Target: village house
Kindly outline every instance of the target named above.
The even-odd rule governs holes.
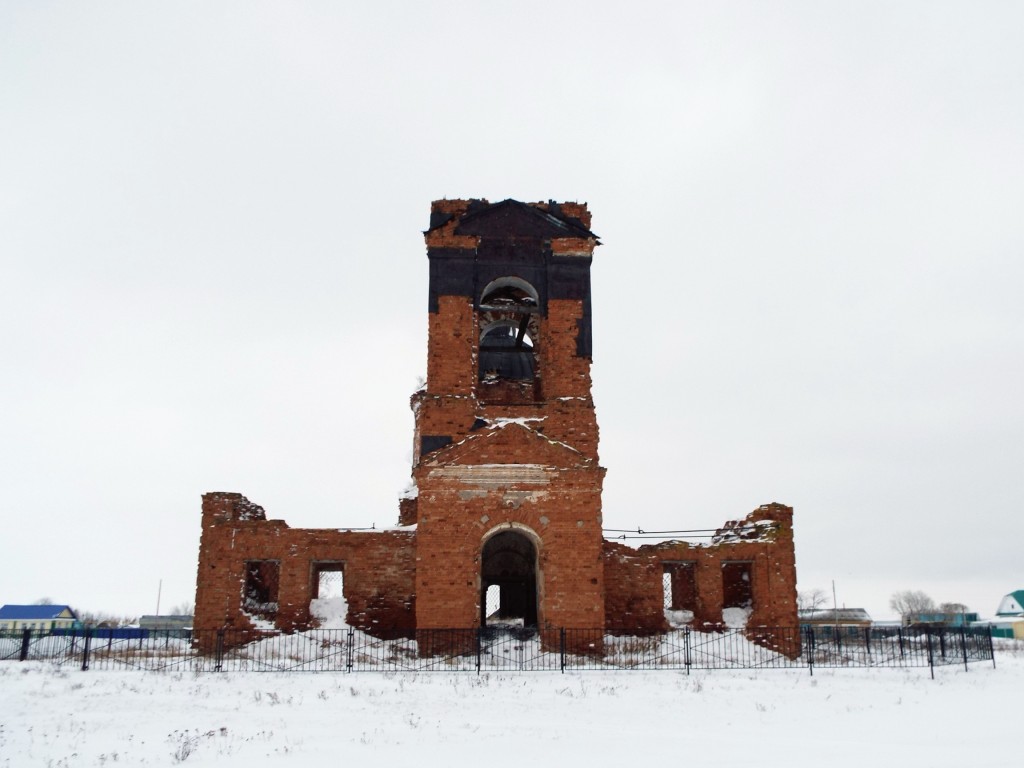
[[[49,632],[56,629],[74,629],[82,626],[75,612],[68,605],[5,605],[0,608],[0,631],[17,631],[27,629],[39,632]]]

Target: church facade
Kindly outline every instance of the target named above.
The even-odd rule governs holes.
[[[426,239],[429,268],[427,374],[425,386],[411,397],[415,421],[413,468],[414,492],[400,501],[397,526],[381,531],[291,528],[237,493],[204,494],[195,619],[197,629],[274,627],[287,632],[317,625],[309,607],[332,577],[341,577],[350,625],[379,636],[412,636],[419,630],[477,627],[498,624],[649,634],[682,625],[714,631],[740,618],[747,627],[797,626],[792,510],[780,504],[767,504],[713,532],[707,544],[667,540],[635,548],[604,538],[601,499],[604,470],[599,464],[597,419],[591,392],[592,343],[590,273],[597,241],[586,204],[472,200],[435,200]]]

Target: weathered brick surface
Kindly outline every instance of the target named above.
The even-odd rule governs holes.
[[[464,297],[454,296],[442,296],[438,299],[440,307],[438,313],[430,313],[428,320],[427,392],[432,395],[441,395],[447,399],[472,396],[475,391],[477,374],[476,359],[479,332],[474,315],[472,301]]]
[[[791,508],[766,504],[738,523],[726,524],[708,547],[675,542],[632,548],[602,539],[601,493],[605,470],[598,465],[598,428],[591,391],[590,264],[597,241],[586,204],[440,200],[433,203],[431,228],[425,235],[431,267],[426,386],[410,398],[415,415],[413,474],[419,496],[400,500],[399,521],[407,530],[372,532],[293,529],[234,492],[204,495],[195,621],[197,628],[251,628],[254,623],[242,609],[248,562],[275,561],[258,569],[277,588],[276,625],[284,630],[308,626],[318,563],[343,564],[349,624],[380,635],[413,634],[418,629],[478,627],[485,582],[484,561],[486,543],[501,532],[512,531],[532,542],[520,552],[535,552],[529,579],[536,584],[536,616],[541,627],[594,628],[595,636],[573,635],[584,652],[600,649],[602,627],[645,634],[666,630],[662,575],[667,563],[699,629],[720,629],[724,598],[752,598],[751,626],[796,625],[796,600]],[[497,321],[529,332],[534,379],[504,379],[478,370],[481,332]],[[533,293],[491,293],[494,288],[526,282]],[[491,298],[481,306],[485,285]],[[494,543],[523,540],[505,536]]]
[[[201,536],[195,619],[195,627],[247,629],[255,625],[242,610],[242,594],[245,581],[245,566],[248,561],[275,560],[280,562],[280,577],[276,626],[286,630],[311,626],[309,607],[315,582],[316,562],[344,562],[344,592],[349,608],[348,620],[351,625],[379,634],[408,634],[414,627],[414,534],[403,532],[350,532],[326,529],[293,529],[281,520],[238,519],[235,509],[250,502],[237,493],[210,493],[203,496],[203,528]]]
[[[476,433],[422,461],[414,473],[419,487],[417,543],[417,626],[421,628],[475,626],[480,622],[481,556],[486,538],[502,530],[517,530],[530,538],[537,546],[538,619],[541,625],[586,627],[603,625],[603,578],[600,497],[604,470],[591,459],[524,426],[513,424]]]
[[[694,563],[696,586],[693,627],[700,629],[721,629],[724,594],[723,564],[731,562],[749,562],[752,603],[748,627],[797,627],[796,575],[791,508],[778,504],[769,504],[759,508],[742,520],[723,526],[717,533],[718,538],[733,539],[732,531],[739,530],[734,539],[698,546],[679,541],[671,541],[632,549],[619,544],[608,543],[605,550],[607,624],[610,628],[623,621],[627,625],[655,629],[663,620],[664,595],[661,581],[664,563]],[[755,530],[751,527],[758,524],[771,524]],[[659,597],[656,601],[651,599],[652,592]]]
[[[662,562],[655,554],[643,553],[620,543],[605,541],[603,552],[605,579],[605,625],[611,629],[631,632],[642,635],[663,631],[667,629],[663,608],[662,576]]]

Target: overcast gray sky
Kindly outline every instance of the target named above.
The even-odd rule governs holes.
[[[427,263],[422,237],[432,200],[443,196],[588,201],[602,242],[594,260],[594,387],[607,477],[603,511],[607,527],[710,528],[772,500],[794,505],[800,588],[837,588],[839,602],[887,618],[890,593],[915,588],[992,615],[1003,593],[1024,587],[1024,300],[1024,4],[1008,2],[519,2],[515,3],[291,2],[0,2],[0,505],[0,604],[49,598],[84,609],[130,614],[154,612],[161,579],[163,609],[193,599],[202,492],[239,491],[296,527],[393,525],[411,457],[412,419],[407,400],[425,369]]]

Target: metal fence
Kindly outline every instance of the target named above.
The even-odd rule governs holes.
[[[230,671],[427,672],[645,670],[795,669],[880,667],[929,668],[934,678],[934,667],[995,660],[991,635],[987,630],[933,627],[913,629],[903,628],[764,627],[701,633],[687,628],[642,637],[608,629],[545,629],[506,627],[417,630],[411,638],[380,639],[353,629],[322,629],[291,633],[225,630],[116,630],[98,629],[41,633],[28,630],[0,634],[0,660],[43,661],[89,669],[128,669],[201,672]]]

